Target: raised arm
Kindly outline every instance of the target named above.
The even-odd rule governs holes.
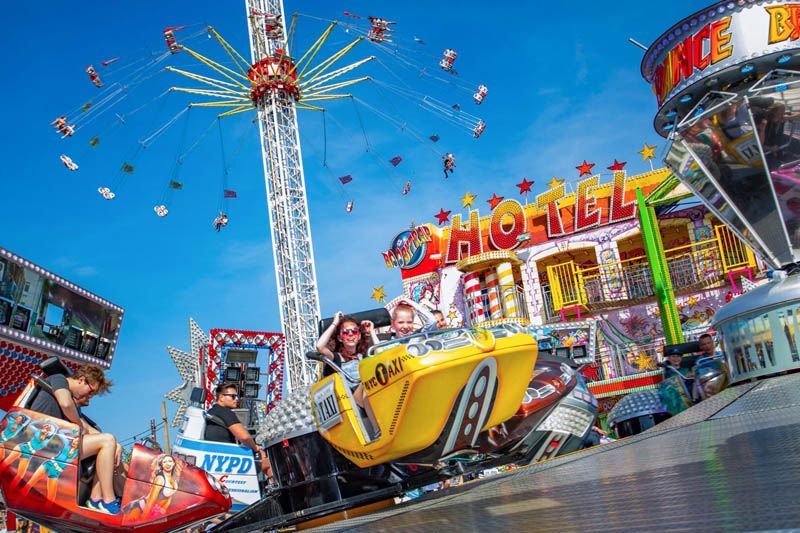
[[[409,299],[405,300],[401,300],[400,304],[406,304],[413,308],[417,313],[423,323],[423,329],[426,329],[433,325],[436,325],[437,323],[435,316],[425,307],[421,305],[413,300]]]
[[[333,352],[327,347],[334,334],[343,316],[343,312],[339,311],[334,316],[332,323],[329,326],[322,334],[317,342],[316,347],[317,351],[324,356],[330,359],[334,359]]]

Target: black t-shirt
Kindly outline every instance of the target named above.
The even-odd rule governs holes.
[[[31,410],[42,413],[46,415],[65,420],[67,419],[60,407],[55,397],[44,391],[39,391],[30,407]],[[64,375],[58,374],[47,377],[45,380],[51,386],[54,391],[61,389],[69,390],[67,379]]]
[[[323,363],[323,367],[322,376],[326,377],[335,373],[334,369],[331,365]],[[341,368],[342,363],[342,359],[341,355],[337,352],[333,352],[333,356],[332,361]]]
[[[235,443],[236,439],[228,428],[234,424],[241,423],[236,414],[230,409],[216,404],[206,411],[210,415],[214,415],[222,419],[226,427],[222,427],[207,420],[204,436],[204,440],[218,442]]]

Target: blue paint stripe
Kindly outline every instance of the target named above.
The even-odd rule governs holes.
[[[181,437],[176,442],[174,446],[188,449],[210,453],[221,453],[231,455],[238,455],[253,458],[253,451],[246,447],[233,444],[229,444],[205,441],[195,441]]]

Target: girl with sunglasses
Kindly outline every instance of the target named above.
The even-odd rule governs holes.
[[[373,322],[366,320],[360,323],[339,311],[335,315],[331,324],[320,337],[316,345],[318,352],[338,365],[353,381],[352,385],[356,387],[353,393],[354,400],[358,406],[366,410],[371,423],[375,429],[373,433],[377,433],[377,424],[366,399],[359,375],[358,364],[370,346],[378,342]],[[323,377],[330,375],[335,371],[328,365],[323,366]]]
[[[321,335],[316,346],[318,352],[331,360],[343,369],[354,378],[358,378],[358,362],[366,353],[369,347],[378,341],[372,321],[365,320],[359,324],[353,317],[345,316],[340,310],[334,316],[332,323]],[[330,375],[334,370],[327,364],[323,370],[323,376]]]

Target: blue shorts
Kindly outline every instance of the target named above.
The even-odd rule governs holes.
[[[58,478],[64,470],[64,466],[60,462],[52,460],[49,460],[43,464],[46,473],[48,478]]]
[[[24,443],[19,446],[19,450],[21,454],[22,458],[27,459],[25,460],[30,460],[36,451],[30,446],[30,443]]]

